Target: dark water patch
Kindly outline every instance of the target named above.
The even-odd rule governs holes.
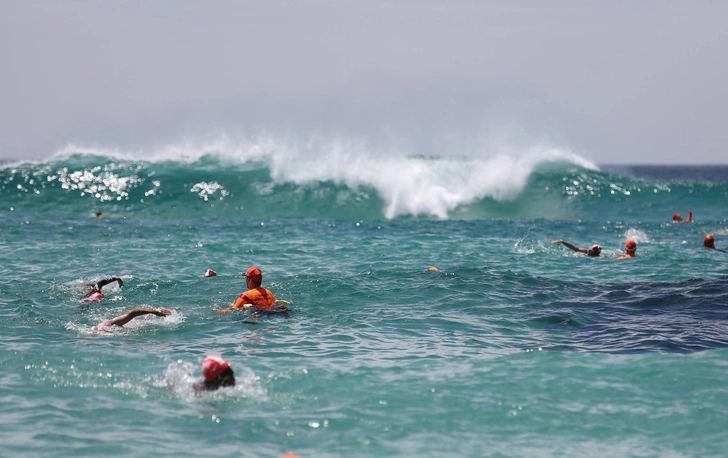
[[[602,285],[597,288],[609,290],[600,296],[581,298],[578,291],[567,290],[565,299],[544,305],[538,309],[548,315],[532,321],[540,329],[548,329],[548,325],[554,325],[553,331],[566,339],[558,347],[577,350],[616,353],[650,352],[685,353],[706,349],[723,348],[728,344],[728,281],[724,278],[716,280],[696,280],[674,283],[641,283],[637,285]],[[582,313],[586,308],[593,316],[580,324],[572,318]],[[556,308],[562,311],[558,314],[549,313]]]
[[[518,330],[511,338],[512,346],[530,348],[540,346],[590,352],[625,353],[649,352],[684,353],[725,347],[728,342],[728,278],[674,282],[636,282],[621,284],[603,284],[585,281],[563,281],[510,272],[460,268],[439,278],[448,286],[446,294],[453,298],[452,303],[440,303],[438,315],[429,310],[423,317],[429,328],[438,333],[454,332],[489,335],[494,339],[504,337],[503,330]]]

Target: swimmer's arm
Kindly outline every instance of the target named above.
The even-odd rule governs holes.
[[[586,254],[588,253],[588,250],[584,248],[578,247],[570,243],[560,239],[558,240],[553,241],[553,244],[561,244],[574,251],[580,252]]]
[[[691,211],[692,210],[688,209],[688,219],[687,217],[686,222],[692,222],[692,220],[693,216]]]
[[[243,293],[231,307],[217,311],[219,312],[217,313],[223,315],[228,313],[234,309],[243,308],[248,308],[253,304],[247,302],[247,298]]]
[[[119,277],[111,277],[113,278],[104,279],[99,281],[95,286],[99,291],[100,291],[102,287],[114,282],[117,282],[120,288],[123,287],[123,282],[121,278]]]
[[[171,311],[164,309],[140,308],[136,308],[124,314],[103,323],[103,326],[122,326],[138,316],[149,314],[153,314],[157,316],[167,316],[171,314]]]

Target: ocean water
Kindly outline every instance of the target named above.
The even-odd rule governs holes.
[[[236,149],[179,147],[147,152],[113,151],[72,146],[44,161],[3,164],[0,173],[0,456],[224,456],[277,457],[289,451],[304,457],[377,456],[724,456],[728,443],[728,254],[701,248],[704,235],[714,234],[718,248],[728,247],[728,167],[598,166],[568,151],[537,150],[487,157],[465,156],[422,157],[363,153],[350,145],[335,144],[305,152],[263,143]],[[246,287],[240,274],[253,264],[263,269],[264,283],[278,297],[292,302],[290,315],[251,322],[244,311],[218,316]],[[204,356],[222,354],[236,371],[237,386],[198,396],[192,391]],[[171,317],[141,316],[115,332],[95,332],[92,327],[137,306],[170,308]],[[97,305],[79,302],[89,284],[113,274],[123,277],[125,287],[105,286],[106,299]],[[589,258],[552,243],[556,239],[603,247],[602,258]],[[637,259],[616,260],[628,238],[638,241]],[[692,209],[695,222],[672,225],[671,215]],[[217,277],[203,278],[206,269],[216,270]]]

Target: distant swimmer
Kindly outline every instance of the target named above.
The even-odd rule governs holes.
[[[192,385],[197,392],[204,391],[213,391],[225,387],[231,387],[235,386],[235,380],[234,373],[228,362],[219,356],[209,356],[202,362],[202,374],[205,379]]]
[[[234,309],[246,309],[252,307],[257,311],[272,313],[284,313],[289,311],[285,306],[276,306],[277,303],[288,303],[284,301],[277,301],[272,293],[267,289],[262,287],[262,273],[259,268],[254,266],[249,268],[245,274],[247,287],[250,289],[242,293],[231,307],[217,311],[222,315],[227,313]]]
[[[157,316],[167,316],[171,314],[171,311],[162,308],[158,309],[148,308],[136,308],[124,314],[104,322],[99,326],[95,326],[93,330],[102,331],[108,331],[108,329],[104,329],[114,326],[122,327],[123,326],[136,317],[149,314],[153,314]]]
[[[693,218],[693,217],[692,213],[690,209],[688,209],[688,217],[684,221],[680,213],[675,213],[672,218],[674,224],[675,223],[683,223],[692,222]]]
[[[101,280],[95,284],[91,285],[87,285],[92,287],[91,291],[85,296],[83,300],[87,302],[99,302],[104,299],[104,295],[102,294],[101,289],[105,286],[110,283],[117,282],[119,287],[119,288],[123,287],[123,281],[119,276]]]
[[[637,245],[635,241],[631,239],[625,243],[625,248],[626,254],[620,256],[616,259],[620,259],[633,258],[637,257],[636,253]]]
[[[104,216],[100,211],[96,211],[95,213],[97,218],[104,218]]]
[[[560,239],[553,241],[553,244],[559,244],[565,246],[570,249],[577,252],[583,253],[590,257],[599,257],[602,249],[599,245],[593,245],[589,248],[584,248],[576,246],[570,243]]]
[[[706,248],[722,252],[726,252],[726,250],[716,248],[714,244],[714,239],[713,235],[708,234],[710,235],[706,235],[703,242],[704,242],[704,248]]]

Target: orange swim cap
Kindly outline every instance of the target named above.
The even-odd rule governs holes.
[[[712,247],[714,243],[714,238],[713,236],[709,234],[710,235],[706,235],[704,239],[704,246],[708,246]]]
[[[223,371],[230,367],[226,360],[219,356],[209,356],[203,361],[202,366],[202,372],[204,377],[207,382],[211,381],[218,377]]]
[[[244,276],[250,278],[253,282],[257,283],[261,283],[262,281],[262,273],[260,269],[254,266],[249,268]]]
[[[635,241],[631,239],[625,243],[625,247],[626,251],[632,253],[636,251],[637,245]]]

